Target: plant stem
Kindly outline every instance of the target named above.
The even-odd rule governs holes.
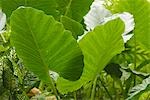
[[[77,91],[73,92],[74,98],[74,100],[77,100],[77,96],[76,92]]]
[[[97,75],[95,79],[94,79],[92,91],[91,98],[91,100],[95,100],[94,97],[95,97],[96,85],[98,76]]]
[[[6,43],[7,42],[5,38],[2,33],[0,35],[4,43]]]
[[[108,90],[101,79],[99,75],[99,80],[100,78],[101,83],[109,97],[110,97],[111,100],[113,100],[113,99]]]
[[[39,88],[42,92],[43,90],[43,82],[41,81],[39,85]]]
[[[150,95],[149,93],[146,99],[147,100],[149,100]]]
[[[58,100],[59,100],[59,97],[56,89],[52,78],[50,76],[50,84],[53,91],[57,99]]]
[[[134,52],[134,69],[136,69],[136,44],[137,46],[136,41],[136,37],[134,35],[134,45],[135,43]],[[136,84],[136,74],[134,77],[134,87]]]
[[[123,85],[121,80],[118,80],[119,82],[120,87],[123,95],[123,99],[125,99],[126,95],[124,90]]]

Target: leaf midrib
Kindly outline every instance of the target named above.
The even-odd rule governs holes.
[[[40,51],[40,47],[39,47],[37,42],[36,41],[36,37],[35,39],[34,33],[31,28],[29,23],[28,22],[27,18],[25,16],[25,20],[27,24],[27,28],[28,27],[32,37],[35,45],[36,45],[38,53],[39,53],[40,57],[41,60],[44,66],[43,66],[46,72],[47,71],[49,70],[45,63],[41,53]],[[26,11],[26,15],[28,12],[29,11]]]
[[[66,10],[64,15],[65,17],[68,13],[71,6],[73,0],[70,0],[66,8]]]

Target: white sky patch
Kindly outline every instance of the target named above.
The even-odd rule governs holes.
[[[132,34],[127,34],[130,32],[134,29],[135,25],[133,15],[129,14],[131,13],[125,12],[124,12],[120,14],[111,14],[111,12],[105,8],[104,3],[105,3],[104,0],[95,0],[92,4],[90,8],[91,8],[90,10],[84,18],[85,21],[83,22],[86,24],[86,28],[88,31],[88,32],[84,32],[86,33],[82,36],[80,36],[78,41],[87,33],[95,28],[98,25],[104,24],[109,21],[117,18],[120,17],[124,23],[125,25],[125,30],[123,34],[122,35],[123,39],[125,43],[134,35]]]
[[[59,76],[59,74],[58,73],[53,71],[49,71],[50,77],[52,77],[56,82]]]
[[[125,26],[125,30],[123,34],[122,35],[123,39],[125,43],[129,40],[130,40],[130,38],[134,35],[132,34],[127,34],[130,32],[133,30],[134,30],[135,25],[133,15],[131,15],[131,14],[127,12],[124,12],[120,14],[115,14],[109,17],[106,17],[104,23],[103,24],[108,22],[109,21],[114,19],[119,18],[124,22]]]
[[[92,28],[92,30],[98,25],[104,22],[104,18],[107,17],[111,16],[112,15],[110,11],[105,8],[103,4],[104,4],[104,1],[102,0],[95,0],[92,4],[90,8],[91,8],[87,15],[85,16],[84,17],[85,22],[84,23],[86,24],[86,28],[89,32]]]
[[[6,16],[2,11],[0,8],[0,33],[3,33],[4,32],[3,28],[4,29],[6,22]]]

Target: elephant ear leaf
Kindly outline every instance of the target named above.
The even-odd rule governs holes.
[[[90,7],[90,6],[94,0],[56,0],[58,4],[58,9],[60,12],[60,14],[68,17],[75,20],[76,21],[81,22],[83,20],[83,16],[87,13]]]
[[[84,36],[82,40],[79,41],[79,45],[82,50],[84,57],[84,68],[83,73],[80,79],[74,82],[69,81],[62,78],[59,78],[57,82],[57,86],[58,90],[62,93],[65,93],[74,91],[78,89],[87,82],[92,81],[96,78],[98,74],[102,71],[112,58],[114,56],[120,53],[124,50],[124,44],[121,35],[124,31],[124,22],[119,19],[115,19],[103,25],[99,26],[98,26],[92,31],[88,33]]]
[[[7,17],[10,17],[13,11],[17,9],[18,7],[23,6],[27,7],[31,7],[41,10],[43,10],[46,14],[55,16],[56,18],[58,15],[58,11],[56,10],[57,8],[57,4],[55,0],[1,0],[1,5],[4,12],[5,14],[6,12]]]
[[[89,75],[89,80],[91,76],[91,80],[92,79],[96,77],[104,68],[109,62],[112,58],[114,56],[120,53],[124,50],[124,45],[123,40],[121,36],[121,35],[124,31],[124,24],[122,20],[118,18],[109,22],[104,25],[100,26],[98,26],[91,32],[90,32],[83,37],[83,39],[79,41],[80,49],[81,47],[84,56],[84,60],[85,68],[86,68],[90,71],[86,71],[89,72],[85,74]]]
[[[61,21],[65,28],[67,30],[71,31],[74,38],[77,39],[78,39],[78,36],[80,36],[84,33],[84,29],[82,25],[83,24],[81,24],[78,22],[66,16],[61,16]]]
[[[57,72],[59,75],[66,79],[73,81],[79,79],[82,73],[83,67],[83,56],[81,51],[78,45],[76,40],[73,37],[70,32],[65,30],[63,26],[60,22],[55,21],[53,17],[48,15],[44,14],[44,12],[33,8],[28,7],[26,8],[20,8],[16,10],[13,12],[10,20],[11,30],[11,42],[13,46],[15,46],[17,54],[18,54],[21,59],[23,59],[23,64],[24,62],[25,67],[32,71],[43,80],[46,81],[49,79],[49,70]]]
[[[141,44],[140,45],[149,50],[150,50],[150,2],[147,0],[119,0],[115,1],[112,1],[112,5],[107,7],[114,13],[127,12],[131,13],[134,17],[135,24],[135,28],[134,32],[136,41],[137,41]]]

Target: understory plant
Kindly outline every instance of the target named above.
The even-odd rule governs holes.
[[[0,85],[0,97],[5,100],[29,100],[27,99],[36,100],[59,99],[66,100],[70,99],[79,100],[150,100],[150,19],[150,2],[147,0],[72,0],[0,0],[0,5],[2,10],[0,13]]]

